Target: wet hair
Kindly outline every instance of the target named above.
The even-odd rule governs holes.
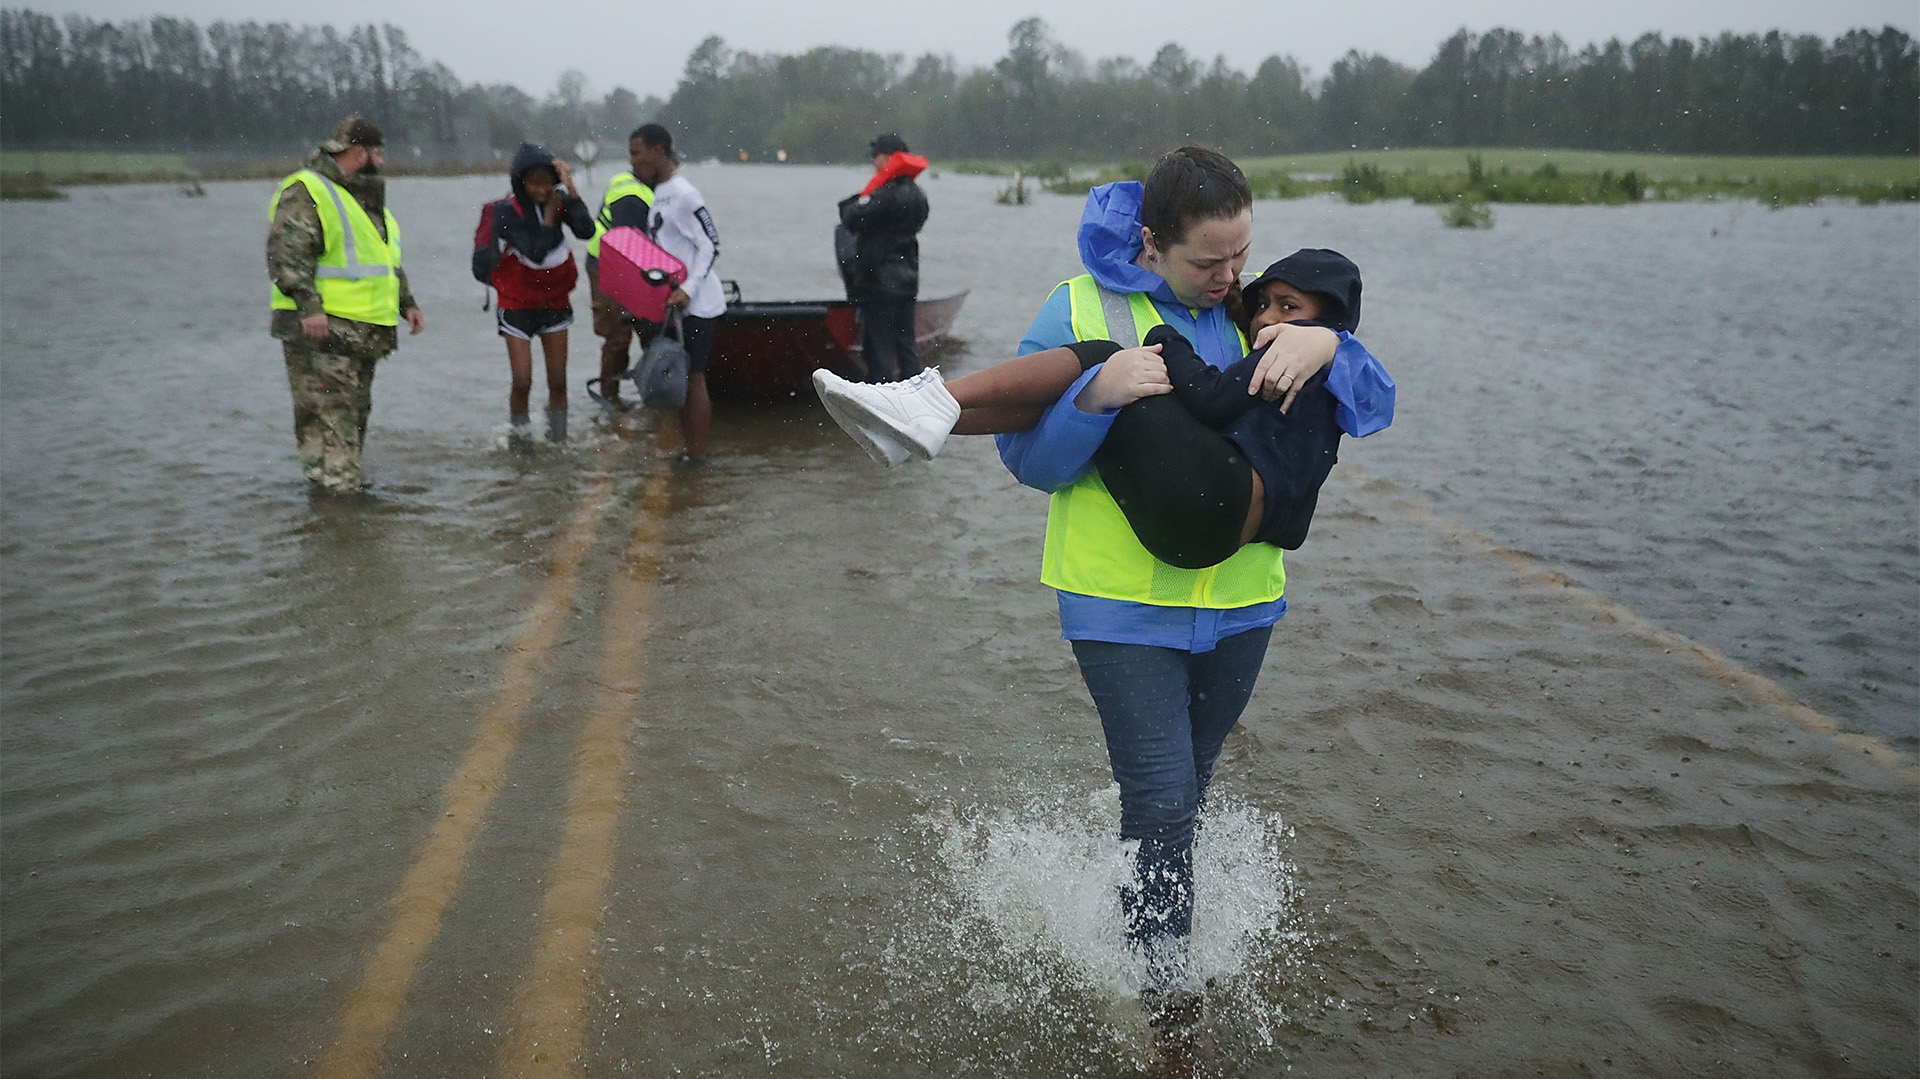
[[[1222,305],[1224,311],[1230,323],[1238,327],[1242,335],[1251,341],[1253,334],[1244,287],[1238,279],[1230,284],[1228,293]]]
[[[635,129],[629,136],[629,141],[637,139],[647,146],[664,148],[670,155],[673,150],[673,139],[670,131],[658,123],[646,123]]]
[[[1182,242],[1189,227],[1198,221],[1231,219],[1252,206],[1252,191],[1241,170],[1227,156],[1206,147],[1187,145],[1161,156],[1144,183],[1140,215],[1141,223],[1152,233],[1156,245],[1162,249]]]

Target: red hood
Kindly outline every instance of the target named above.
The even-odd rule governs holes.
[[[897,178],[913,178],[924,172],[930,163],[927,158],[904,151],[895,151],[875,173],[860,194],[868,195],[886,183]]]

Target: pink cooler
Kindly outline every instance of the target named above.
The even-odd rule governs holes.
[[[686,281],[687,269],[679,259],[662,249],[637,228],[623,226],[608,230],[601,238],[598,262],[598,281],[601,291],[638,319],[659,323],[666,321],[666,302],[673,291]]]

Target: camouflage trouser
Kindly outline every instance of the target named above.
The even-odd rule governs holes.
[[[597,273],[588,274],[590,290],[590,305],[593,332],[603,339],[601,350],[601,376],[608,377],[622,373],[629,368],[628,354],[635,334],[635,326],[627,320],[627,312],[598,288]]]
[[[371,403],[371,387],[379,355],[348,355],[317,350],[304,341],[283,341],[285,364],[292,394],[297,451],[306,479],[330,491],[357,491],[366,484],[359,464]]]

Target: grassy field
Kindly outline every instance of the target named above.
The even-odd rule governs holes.
[[[1533,172],[1550,163],[1563,173],[1635,172],[1650,181],[1715,179],[1797,181],[1825,178],[1869,182],[1896,182],[1920,179],[1920,157],[1770,157],[1692,156],[1618,152],[1484,148],[1353,151],[1242,158],[1237,161],[1247,173],[1285,173],[1298,177],[1339,175],[1349,163],[1369,165],[1386,172],[1423,172],[1435,175],[1466,174],[1470,158],[1477,156],[1486,171]],[[285,161],[260,162],[247,166],[179,153],[0,150],[0,175],[39,173],[56,183],[216,178],[215,173],[265,174],[285,169]],[[1063,175],[1065,167],[1057,163],[1036,164],[1007,161],[954,161],[943,163],[952,171],[1008,175],[1020,168],[1028,177],[1044,179]],[[482,161],[471,166],[492,171],[496,164]]]
[[[100,177],[118,180],[170,180],[184,178],[190,174],[186,156],[178,153],[31,151],[0,149],[0,174],[16,176],[38,173],[55,182],[75,182],[72,177]]]
[[[1552,150],[1482,149],[1422,149],[1312,154],[1240,159],[1257,198],[1294,198],[1334,193],[1353,203],[1402,198],[1425,204],[1535,203],[1540,204],[1616,204],[1645,201],[1750,199],[1776,207],[1836,198],[1867,204],[1889,201],[1920,201],[1920,157],[1724,157]],[[1040,178],[1048,192],[1078,195],[1091,183],[1144,178],[1148,163],[1135,162],[1106,168],[1093,175],[1055,165],[1028,166],[1028,174]],[[1479,214],[1462,214],[1460,221],[1478,220]]]
[[[1875,183],[1920,180],[1920,156],[1792,157],[1680,155],[1605,151],[1468,148],[1347,151],[1236,158],[1246,173],[1279,173],[1301,178],[1339,175],[1351,163],[1393,173],[1423,173],[1440,176],[1467,174],[1471,158],[1478,157],[1485,171],[1533,172],[1550,164],[1563,173],[1633,172],[1652,181],[1734,180],[1792,182],[1823,178]],[[955,160],[936,163],[955,172],[1010,176],[1018,170],[1030,179],[1049,180],[1065,177],[1145,170],[1145,163],[1067,165],[1059,161]]]
[[[58,187],[83,184],[146,182],[184,182],[241,179],[278,179],[300,165],[300,155],[237,157],[159,152],[33,151],[0,149],[0,198],[59,198]],[[385,170],[389,175],[458,175],[499,172],[503,166],[494,161],[413,163],[389,160]]]
[[[1636,173],[1650,181],[1728,180],[1794,182],[1825,179],[1880,183],[1920,180],[1920,157],[1770,157],[1692,156],[1621,152],[1484,148],[1480,149],[1418,149],[1322,153],[1236,159],[1249,176],[1257,172],[1283,172],[1296,176],[1339,175],[1350,162],[1373,166],[1385,172],[1423,172],[1435,175],[1466,174],[1470,158],[1477,156],[1487,172],[1533,173],[1549,163],[1562,173]]]
[[[1777,206],[1829,198],[1849,198],[1864,202],[1920,200],[1920,157],[1752,157],[1487,148],[1356,151],[1245,158],[1239,160],[1260,198],[1285,198],[1334,193],[1356,202],[1405,197],[1422,203],[1475,202],[1609,203],[1712,198],[1750,198]],[[277,178],[297,165],[296,157],[244,159],[162,152],[0,151],[0,198],[59,198],[59,187],[73,184]],[[1144,176],[1144,161],[1095,169],[1060,164],[977,160],[943,162],[952,171],[1010,176],[1016,171],[1058,193],[1080,193],[1091,183]],[[390,174],[455,175],[498,171],[497,161],[418,163],[389,162]]]

